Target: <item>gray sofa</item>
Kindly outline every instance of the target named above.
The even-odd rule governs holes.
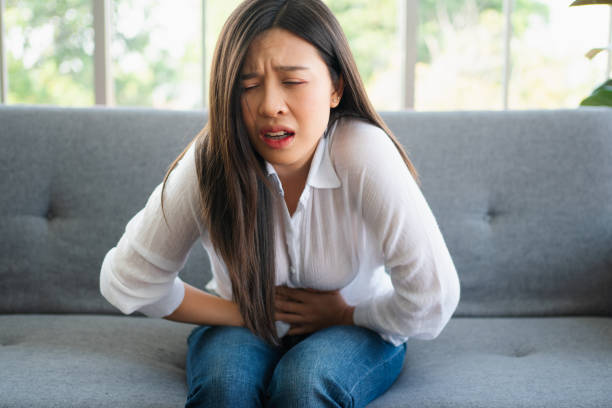
[[[422,178],[422,190],[438,220],[462,282],[462,296],[457,312],[440,336],[432,341],[409,340],[403,373],[389,391],[369,406],[380,407],[612,407],[612,108],[582,108],[574,110],[486,112],[395,112],[382,115],[408,151]],[[99,295],[98,278],[103,255],[118,241],[129,218],[144,206],[149,194],[162,179],[167,166],[205,123],[205,113],[194,111],[159,111],[143,109],[67,108],[0,105],[0,407],[182,407],[186,396],[184,369],[187,336],[193,326],[156,319],[121,315]],[[210,277],[208,259],[202,247],[197,244],[180,276],[191,284],[203,287]]]

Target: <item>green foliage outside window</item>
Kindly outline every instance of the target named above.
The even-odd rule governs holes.
[[[91,0],[6,0],[5,15],[8,74],[8,103],[50,104],[68,106],[91,106],[94,102],[93,67],[94,39]],[[174,47],[163,47],[149,34],[154,30],[171,35],[185,27],[166,27],[154,8],[169,4],[175,7],[201,4],[201,0],[181,1],[116,0],[112,2],[116,27],[125,27],[115,31],[112,42],[113,74],[117,106],[146,106],[191,109],[202,109],[201,35],[196,34]],[[419,0],[419,30],[417,76],[417,103],[419,85],[425,95],[433,95],[425,109],[440,109],[449,98],[458,98],[450,108],[463,109],[464,89],[436,88],[435,82],[442,79],[450,64],[455,71],[466,69],[457,65],[452,55],[461,55],[462,50],[452,48],[474,42],[479,51],[495,54],[486,59],[473,61],[473,72],[467,77],[459,71],[458,82],[469,80],[469,98],[483,100],[486,107],[499,102],[499,90],[489,90],[491,82],[501,83],[499,64],[502,46],[498,36],[503,25],[502,0]],[[378,109],[399,109],[398,87],[400,80],[398,52],[398,0],[324,0],[334,12],[344,29],[366,85]],[[513,89],[517,106],[530,103],[541,107],[576,106],[580,101],[563,95],[563,83],[545,84],[538,77],[528,78],[536,69],[533,64],[547,64],[539,72],[556,66],[546,56],[520,60],[520,56],[512,55],[524,65],[521,71],[511,74],[521,79]],[[515,0],[512,22],[515,41],[521,41],[535,17],[547,22],[552,0]],[[208,0],[206,8],[206,26],[208,66],[218,31],[238,0]],[[201,23],[200,10],[191,13],[193,20],[183,23],[196,26]],[[140,12],[138,22],[126,14],[121,8]],[[537,91],[541,92],[535,99],[530,96]],[[485,24],[482,29],[476,30],[478,24]],[[428,75],[428,82],[419,73]],[[461,84],[451,83],[452,88]],[[495,61],[494,70],[490,61]]]
[[[30,1],[7,0],[4,17],[7,30],[7,71],[9,84],[7,97],[9,103],[46,104],[55,104],[77,106],[85,106],[93,104],[93,57],[94,45],[93,22],[91,10],[91,0],[64,0]]]

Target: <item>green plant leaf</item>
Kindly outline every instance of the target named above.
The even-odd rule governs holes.
[[[612,79],[609,79],[601,85],[594,90],[591,95],[584,99],[580,104],[582,106],[612,106]]]
[[[575,0],[570,6],[592,5],[595,4],[608,4],[608,5],[612,4],[612,0]]]

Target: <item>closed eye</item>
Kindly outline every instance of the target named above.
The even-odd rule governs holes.
[[[297,85],[304,84],[307,82],[299,81],[283,81],[283,84],[288,85],[294,86]],[[242,91],[245,92],[258,87],[259,85],[257,84],[253,84],[255,85],[246,85],[242,87]]]

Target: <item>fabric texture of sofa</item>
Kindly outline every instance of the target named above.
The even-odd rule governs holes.
[[[403,372],[393,386],[369,407],[612,407],[612,108],[588,108],[559,110],[440,112],[384,112],[382,116],[407,150],[421,177],[423,192],[436,218],[461,278],[461,301],[453,318],[438,338],[430,341],[409,340]],[[115,108],[65,108],[41,106],[0,106],[0,355],[0,407],[180,407],[187,393],[184,370],[187,336],[193,326],[159,319],[120,315],[99,293],[98,278],[103,255],[116,243],[131,216],[140,210],[174,158],[206,122],[205,112]],[[210,278],[208,257],[197,243],[180,275],[185,281],[202,288]]]

